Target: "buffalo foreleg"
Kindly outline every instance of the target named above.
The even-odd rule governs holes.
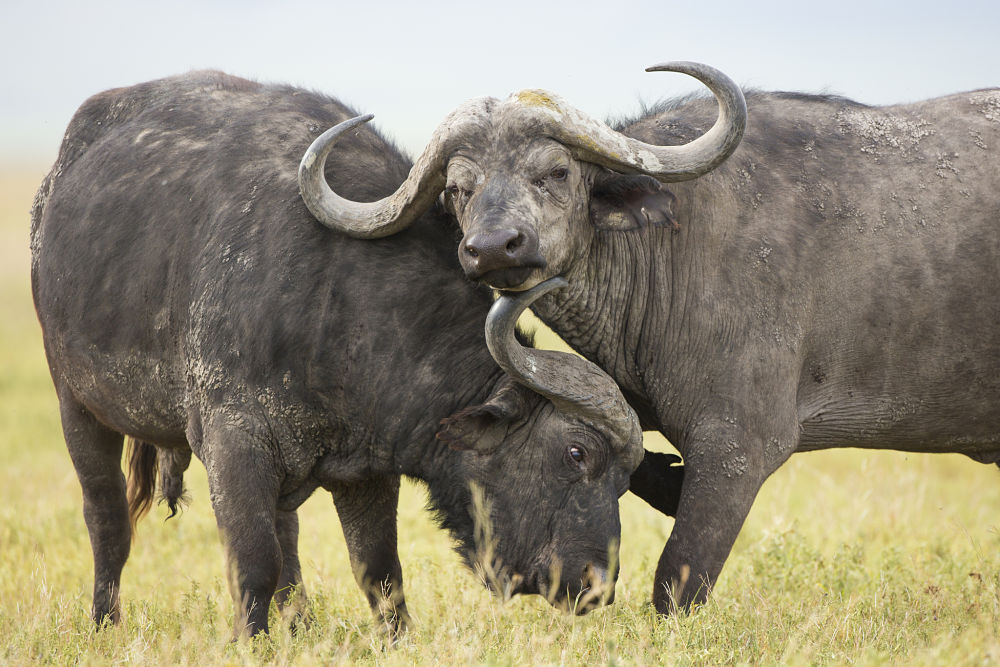
[[[382,624],[390,639],[395,639],[404,632],[409,622],[403,591],[402,573],[397,551],[397,534],[396,519],[399,489],[399,476],[389,476],[352,484],[337,485],[331,489],[343,530],[355,578],[366,597],[377,621]]]
[[[282,568],[282,550],[277,530],[277,498],[280,484],[278,464],[269,453],[274,449],[268,442],[255,441],[253,437],[227,423],[223,415],[205,427],[201,455],[207,471],[211,499],[226,557],[229,588],[235,604],[234,639],[268,632],[268,610],[278,584]]]
[[[680,448],[684,454],[684,482],[674,525],[658,564],[655,575],[653,601],[658,612],[668,614],[678,608],[685,609],[705,601],[718,577],[763,482],[789,455],[791,449],[781,444],[793,442],[774,435],[760,437],[732,423],[739,420],[709,422],[707,418]]]

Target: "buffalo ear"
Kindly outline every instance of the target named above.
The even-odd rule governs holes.
[[[651,506],[667,516],[675,517],[678,509],[684,477],[684,469],[681,458],[672,454],[646,451],[639,467],[631,474],[629,490]]]
[[[595,177],[591,190],[590,209],[590,221],[596,229],[607,231],[627,231],[652,226],[669,227],[675,231],[680,229],[674,215],[675,195],[652,177],[641,175],[623,175],[603,168]]]
[[[484,403],[468,407],[442,420],[440,429],[436,435],[437,439],[447,443],[452,449],[463,450],[471,450],[484,454],[492,452],[502,443],[507,434],[509,424],[524,415],[526,404],[524,394],[525,390],[505,376]]]

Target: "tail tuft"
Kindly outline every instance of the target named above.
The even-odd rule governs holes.
[[[190,462],[191,454],[190,450],[160,450],[159,455],[159,461],[161,500],[166,502],[170,512],[168,519],[173,518],[183,506],[187,505],[189,500],[183,485],[183,474],[186,470]]]

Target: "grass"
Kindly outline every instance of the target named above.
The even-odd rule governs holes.
[[[222,558],[202,467],[194,462],[187,476],[192,503],[182,515],[165,523],[165,508],[157,508],[142,524],[123,578],[124,622],[96,633],[88,616],[92,581],[90,548],[82,518],[81,493],[61,439],[55,398],[49,380],[28,289],[28,213],[33,192],[45,170],[0,171],[0,559],[0,664],[326,664],[330,663],[421,664],[775,664],[979,664],[1000,661],[1000,541],[996,519],[1000,501],[1000,472],[958,456],[843,450],[797,456],[768,481],[756,503],[709,603],[692,615],[657,618],[648,602],[656,563],[672,523],[631,497],[622,499],[622,571],[614,606],[580,618],[558,614],[539,598],[516,598],[505,604],[491,597],[452,552],[448,538],[428,519],[422,487],[407,483],[400,504],[400,552],[414,629],[393,649],[384,647],[354,580],[330,497],[319,491],[301,507],[301,552],[313,623],[295,634],[275,619],[271,638],[229,645],[232,606],[223,579]],[[650,438],[650,447],[666,447],[662,440]]]

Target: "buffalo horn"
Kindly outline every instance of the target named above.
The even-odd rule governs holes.
[[[637,465],[643,453],[641,428],[637,417],[624,398],[614,380],[593,363],[569,353],[524,347],[516,339],[515,330],[518,317],[531,303],[544,294],[568,284],[564,278],[556,277],[543,282],[528,290],[501,294],[490,310],[486,323],[487,346],[499,366],[516,381],[547,398],[564,413],[574,416],[605,434],[615,448],[626,454]]]
[[[410,170],[408,177],[393,194],[375,202],[355,202],[337,195],[330,187],[325,176],[326,159],[341,136],[350,130],[371,120],[373,115],[358,116],[342,122],[323,133],[309,146],[300,163],[298,177],[301,196],[310,212],[323,224],[357,238],[371,239],[389,236],[406,228],[428,208],[444,188],[446,161],[457,140],[463,135],[466,127],[479,121],[485,112],[485,99],[467,101],[448,116],[435,132],[427,148]]]
[[[673,71],[688,74],[705,83],[717,98],[720,113],[712,128],[696,140],[682,146],[657,146],[630,138],[589,117],[550,93],[532,90],[516,93],[503,105],[494,106],[494,101],[487,98],[473,99],[459,106],[435,131],[427,147],[396,192],[376,202],[365,203],[348,200],[333,192],[324,175],[325,161],[339,137],[349,130],[370,120],[372,116],[361,116],[342,122],[318,137],[306,151],[299,168],[299,182],[302,198],[313,215],[323,224],[358,238],[379,238],[393,234],[405,228],[430,206],[445,186],[447,161],[469,133],[489,127],[489,115],[506,106],[524,126],[524,137],[541,131],[571,148],[578,159],[599,164],[616,171],[647,174],[663,182],[690,180],[711,171],[725,160],[741,142],[748,114],[741,89],[725,74],[707,65],[691,62],[671,62],[650,67],[646,71]]]
[[[628,137],[593,119],[551,94],[543,91],[523,91],[512,96],[507,103],[532,108],[523,122],[528,126],[542,125],[550,136],[572,149],[577,159],[598,164],[619,172],[646,174],[666,183],[694,179],[712,170],[724,161],[739,145],[746,127],[747,115],[745,99],[739,86],[723,73],[707,65],[691,62],[670,62],[649,67],[646,71],[671,71],[685,73],[703,82],[714,94],[719,106],[718,118],[710,130],[690,143],[678,146],[661,146],[650,144]]]

